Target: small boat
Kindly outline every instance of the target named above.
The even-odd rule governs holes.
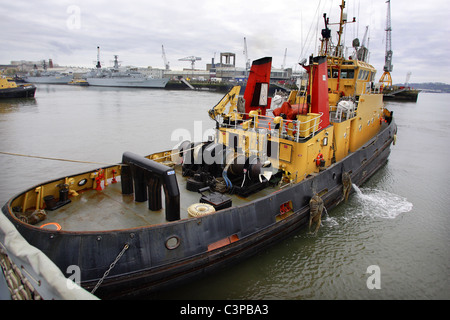
[[[348,198],[353,184],[360,186],[387,162],[397,130],[393,114],[384,107],[382,93],[371,84],[375,70],[369,63],[356,59],[346,59],[343,55],[341,36],[346,20],[342,18],[345,5],[342,0],[339,39],[336,45],[331,44],[331,32],[326,18],[320,54],[301,63],[309,77],[305,90],[292,91],[286,101],[270,113],[271,99],[268,95],[272,58],[266,57],[253,61],[244,93],[239,86],[233,87],[208,113],[216,127],[215,135],[206,141],[181,140],[176,146],[144,155],[124,152],[120,162],[94,170],[53,179],[31,187],[10,199],[2,208],[3,213],[29,243],[39,249],[64,272],[76,266],[80,273],[80,285],[100,298],[130,298],[161,290],[212,272],[242,260],[293,234],[304,227],[318,233],[322,215]]]
[[[34,97],[36,89],[35,85],[29,84],[25,84],[17,85],[17,83],[13,81],[8,79],[7,77],[1,76],[0,79],[0,98],[21,98]]]
[[[84,86],[89,86],[89,84],[86,80],[82,79],[75,79],[71,81],[67,84],[71,85]]]

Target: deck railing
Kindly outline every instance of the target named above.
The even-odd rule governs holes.
[[[235,112],[235,119],[238,118],[246,119],[248,120],[235,121],[231,124],[224,124],[228,128],[253,130],[260,129],[266,129],[274,136],[299,142],[315,135],[320,128],[320,124],[322,123],[322,119],[323,113],[311,113],[304,115],[299,115],[297,120],[284,119],[281,117],[277,117],[264,115],[260,115],[256,113],[241,113]]]

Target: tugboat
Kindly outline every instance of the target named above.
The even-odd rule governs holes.
[[[29,84],[17,85],[17,83],[13,81],[7,80],[9,79],[1,75],[0,80],[0,98],[21,98],[34,97],[36,89],[35,85]]]
[[[180,141],[176,147],[143,156],[125,151],[120,163],[95,170],[54,179],[32,187],[13,197],[1,209],[27,241],[47,255],[63,272],[76,265],[80,271],[80,285],[101,298],[130,298],[157,291],[214,271],[246,258],[304,228],[317,232],[322,214],[346,200],[353,184],[361,185],[386,163],[397,131],[393,113],[384,108],[382,95],[372,83],[375,69],[365,61],[344,59],[341,38],[346,19],[342,0],[338,44],[332,44],[328,20],[324,14],[326,28],[322,30],[322,47],[319,55],[302,64],[308,74],[308,84],[304,91],[293,91],[285,102],[270,115],[271,99],[268,95],[272,58],[266,57],[253,61],[245,91],[242,96],[239,86],[233,87],[208,113],[215,122],[216,134],[206,141]]]

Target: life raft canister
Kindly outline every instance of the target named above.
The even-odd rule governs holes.
[[[315,160],[317,168],[318,167],[323,167],[325,165],[325,161],[323,157],[323,154],[319,152],[319,153],[316,158]]]

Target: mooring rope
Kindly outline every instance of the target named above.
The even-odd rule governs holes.
[[[4,152],[0,151],[0,154],[8,155],[13,156],[17,156],[33,158],[49,160],[61,161],[72,162],[81,163],[92,164],[111,165],[117,165],[115,164],[99,162],[86,161],[69,159],[59,158],[46,157],[33,155],[29,155],[16,153]]]
[[[48,160],[61,161],[78,163],[91,164],[96,164],[112,166],[113,165],[117,165],[117,163],[112,163],[98,162],[88,161],[69,159],[62,158],[46,157],[42,156],[30,155],[16,153],[6,152],[0,151],[0,154],[14,156],[16,156],[32,158]],[[191,148],[177,152],[172,152],[171,155],[178,155],[184,152],[191,151],[195,149],[196,148]],[[167,157],[167,155],[163,155],[165,156],[155,158],[150,159],[156,161],[163,159]]]

